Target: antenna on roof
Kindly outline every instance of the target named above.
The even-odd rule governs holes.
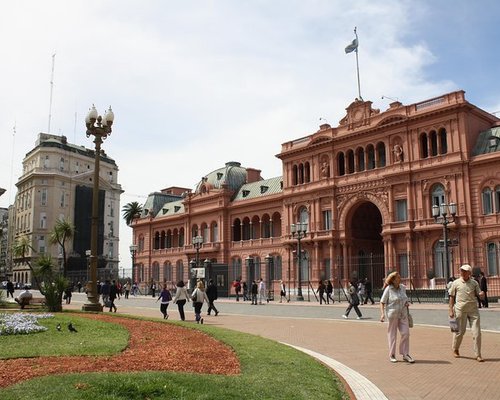
[[[48,128],[47,133],[50,133],[51,120],[52,102],[53,94],[54,74],[55,58],[56,54],[55,52],[52,56],[52,68],[51,72],[50,89],[49,111],[48,124]]]

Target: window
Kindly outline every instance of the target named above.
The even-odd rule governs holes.
[[[441,241],[437,241],[435,245],[434,246],[434,270],[436,278],[440,278],[444,277],[444,273],[445,257],[444,246],[443,246]]]
[[[38,252],[42,254],[45,253],[46,250],[45,245],[45,239],[43,235],[40,235],[38,241]]]
[[[219,241],[218,234],[218,226],[216,222],[212,223],[212,231],[211,235],[212,237],[212,242],[217,242]]]
[[[374,169],[375,167],[375,153],[374,148],[372,144],[371,144],[367,146],[367,156],[368,162],[367,169],[370,170]]]
[[[446,154],[448,149],[447,142],[447,134],[446,129],[442,128],[439,132],[440,148],[440,153],[442,154]]]
[[[46,229],[47,225],[47,217],[45,212],[41,212],[40,215],[40,229]]]
[[[445,194],[444,187],[440,184],[436,184],[432,189],[431,195],[432,199],[432,203],[431,206],[435,205],[439,206],[444,203],[445,203]]]
[[[307,225],[309,224],[309,215],[306,207],[302,207],[299,212],[299,222],[304,223]],[[309,230],[309,227],[308,228]]]
[[[114,217],[114,202],[110,202],[110,217]]]
[[[323,210],[322,215],[323,213],[323,230],[331,230],[332,228],[332,214],[331,210]]]
[[[206,224],[203,229],[203,242],[206,243],[210,242],[210,230],[208,226]]]
[[[242,270],[241,259],[239,258],[233,258],[232,261],[232,280],[234,280],[239,279],[242,275]]]
[[[183,280],[183,273],[184,273],[183,269],[183,265],[182,260],[178,260],[180,261],[177,261],[176,266],[177,271],[176,272],[176,276],[178,281],[181,280]]]
[[[163,277],[164,281],[172,281],[172,268],[171,263],[167,261],[167,262],[164,263],[163,269]]]
[[[364,171],[365,169],[365,158],[364,149],[362,148],[358,148],[356,151],[357,164],[358,168],[357,170],[360,171]]]
[[[114,244],[111,240],[108,245],[108,258],[113,259],[114,255]]]
[[[431,149],[431,156],[436,156],[438,153],[438,144],[437,135],[435,131],[431,131],[430,133]]]
[[[329,281],[332,277],[331,276],[331,262],[330,258],[327,258],[323,260],[324,265],[325,269],[324,279],[328,279]]]
[[[386,157],[385,144],[382,142],[381,142],[377,144],[377,147],[378,163],[377,167],[385,167],[386,165]]]
[[[427,135],[424,131],[420,137],[420,144],[421,158],[427,158],[429,154],[428,153],[428,146]]]
[[[65,162],[64,158],[61,157],[60,161],[60,165],[59,166],[61,171],[65,170],[64,169],[64,166]]]
[[[494,276],[498,275],[498,258],[499,260],[498,248],[497,243],[491,242],[487,244],[487,261],[488,275],[493,275]]]
[[[400,253],[402,254],[398,254],[398,260],[400,268],[400,276],[403,278],[408,278],[409,276],[408,261],[408,257],[407,253]]]
[[[142,235],[140,238],[139,236],[138,247],[138,252],[143,252],[144,250],[144,238]]]
[[[405,199],[399,199],[401,200],[396,200],[396,221],[398,222],[407,221],[407,200]]]
[[[42,188],[44,189],[41,189],[41,205],[43,206],[47,206],[48,192],[46,188]]]
[[[496,213],[500,213],[500,185],[495,187],[495,191],[494,195],[495,201],[495,211]]]
[[[345,159],[343,151],[338,154],[337,162],[338,166],[338,175],[341,176],[345,175]]]
[[[60,198],[60,207],[65,207],[65,192],[63,191],[61,191]]]
[[[50,165],[50,162],[48,154],[43,161],[43,167],[44,169],[48,169]]]
[[[152,266],[152,277],[153,281],[159,281],[160,277],[160,271],[159,264],[158,262],[154,262]]]
[[[491,214],[493,213],[492,194],[492,190],[489,188],[484,188],[482,192],[482,198],[483,214],[486,215]]]

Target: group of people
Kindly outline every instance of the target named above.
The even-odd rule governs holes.
[[[455,358],[460,358],[459,351],[468,323],[472,332],[474,354],[478,362],[484,362],[481,353],[481,336],[479,306],[483,304],[486,297],[484,291],[476,279],[472,278],[472,266],[465,264],[460,267],[460,277],[450,281],[447,287],[449,299],[449,309],[450,327],[452,324],[458,328],[453,330],[452,345],[452,353]],[[396,343],[398,330],[400,335],[399,352],[404,362],[414,363],[414,359],[410,355],[410,327],[411,319],[409,311],[409,300],[406,294],[406,288],[401,282],[401,278],[398,272],[391,272],[385,280],[384,290],[380,300],[381,322],[388,321],[387,334],[389,353],[389,360],[394,363],[398,361],[396,357]]]
[[[319,298],[320,305],[324,303],[329,304],[331,300],[332,304],[335,302],[332,296],[333,296],[333,285],[331,281],[332,280],[319,280],[318,285],[317,291]],[[325,297],[325,293],[326,295],[326,300]]]
[[[263,304],[266,302],[269,302],[269,298],[264,280],[260,277],[259,281],[253,280],[250,286],[250,293],[249,293],[247,284],[244,280],[242,283],[241,277],[233,281],[233,286],[236,296],[236,301],[239,301],[242,290],[243,292],[242,296],[244,301],[250,300],[252,305]],[[286,290],[283,281],[280,281],[280,301],[281,303],[284,296],[286,300]]]

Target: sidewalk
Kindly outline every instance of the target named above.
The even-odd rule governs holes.
[[[461,359],[453,358],[451,352],[451,335],[449,328],[417,324],[411,331],[411,354],[417,362],[411,365],[403,362],[393,364],[388,361],[386,331],[387,325],[377,322],[378,305],[362,307],[362,312],[367,318],[359,321],[352,318],[346,321],[340,318],[347,303],[324,306],[314,303],[303,304],[289,303],[254,306],[248,304],[238,304],[233,300],[224,300],[216,302],[221,315],[204,317],[205,323],[239,331],[255,334],[315,352],[332,359],[337,362],[335,370],[346,366],[360,374],[373,383],[389,399],[439,399],[470,398],[493,399],[500,398],[500,333],[482,331],[482,352],[486,362],[480,364],[474,359],[471,334],[468,330],[461,346]],[[143,299],[132,302],[120,301],[118,312],[155,317],[161,317],[156,303]],[[446,312],[446,304],[413,304],[413,310],[423,316]],[[496,306],[481,313],[498,321],[500,307]],[[358,399],[383,399],[367,392],[365,395],[358,395]],[[170,319],[177,319],[178,315],[175,307],[169,306]],[[306,307],[312,317],[292,316],[300,313]],[[337,319],[326,319],[317,315],[326,311]],[[186,307],[188,320],[192,318],[192,307]],[[75,302],[70,307],[78,310],[81,306],[81,302]],[[267,315],[250,315],[250,311]]]

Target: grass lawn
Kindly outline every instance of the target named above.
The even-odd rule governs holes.
[[[237,376],[204,375],[198,374],[154,372],[126,373],[98,373],[55,375],[34,379],[0,390],[0,400],[42,399],[82,399],[102,400],[113,399],[142,400],[165,399],[291,399],[349,399],[338,378],[327,368],[310,357],[292,348],[260,337],[206,325],[196,325],[178,322],[165,322],[169,324],[177,324],[204,331],[233,348],[240,359],[242,374]],[[118,352],[123,346],[121,332],[108,341],[106,329],[97,325],[93,332],[92,343],[99,346],[106,353]],[[16,340],[25,340],[25,337],[9,337],[10,342],[9,347],[21,347]],[[59,351],[55,345],[51,354],[68,354],[68,346],[64,345]],[[56,336],[53,330],[26,336],[33,340],[37,335],[51,334],[46,340]],[[23,347],[42,347],[37,338],[37,345],[31,345],[29,340],[23,342]],[[59,318],[70,318],[62,313],[52,320],[56,325]],[[4,338],[0,338],[0,347],[2,354],[5,347]],[[71,315],[71,319],[78,328],[78,319]],[[116,331],[116,324],[100,323],[109,326]],[[176,360],[165,360],[165,362],[176,362]],[[34,349],[27,351],[36,354]],[[203,358],[198,361],[203,364]]]

